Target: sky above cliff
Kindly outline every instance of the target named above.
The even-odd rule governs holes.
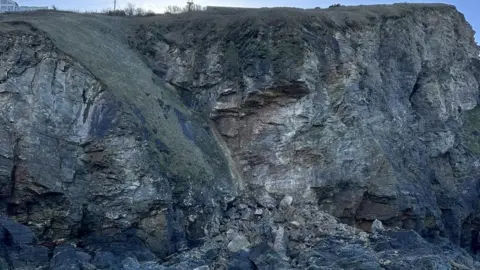
[[[337,3],[345,5],[358,5],[381,4],[387,4],[399,2],[424,3],[432,2],[435,3],[445,3],[457,6],[458,10],[463,13],[474,29],[477,32],[476,37],[477,42],[480,43],[480,5],[479,0],[420,0],[400,1],[378,0],[322,0],[318,1],[310,0],[265,0],[261,1],[253,0],[198,0],[194,2],[204,6],[208,5],[221,6],[252,7],[276,7],[274,6],[308,8],[319,7],[324,8]],[[113,4],[114,0],[18,0],[19,5],[27,5],[50,6],[54,5],[61,9],[66,9],[82,11],[89,10],[95,10],[99,11],[108,8],[113,8]],[[117,6],[123,7],[129,2],[146,9],[150,9],[159,12],[163,12],[168,5],[176,5],[183,6],[186,1],[172,0],[117,0]]]

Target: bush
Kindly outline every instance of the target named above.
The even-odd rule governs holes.
[[[116,11],[111,10],[107,10],[102,12],[106,14],[106,15],[113,16],[123,16],[121,17],[127,16],[124,10],[114,10]]]
[[[171,13],[175,14],[183,12],[181,7],[177,6],[174,6],[170,5],[165,8],[165,13]]]
[[[114,10],[104,10],[103,13],[110,16],[153,16],[157,14],[151,10],[146,10],[139,7],[137,8],[134,4],[130,3],[128,3],[126,8],[112,11]]]
[[[328,7],[331,8],[342,7],[342,5],[340,4],[335,4]]]
[[[143,15],[146,16],[153,16],[157,15],[154,11],[150,10],[148,11]]]
[[[170,5],[165,8],[165,13],[169,13],[174,14],[182,13],[190,11],[202,11],[206,10],[206,8],[201,6],[202,5],[194,4],[189,7],[189,5],[183,6],[185,7],[174,6]]]

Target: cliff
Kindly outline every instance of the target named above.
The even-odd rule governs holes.
[[[401,5],[340,7],[323,10],[270,9],[220,10],[139,18],[124,18],[51,12],[1,16],[0,63],[0,212],[9,218],[0,219],[2,265],[5,269],[183,269],[339,269],[474,269],[480,265],[475,256],[480,247],[480,180],[479,108],[480,58],[471,27],[452,5]]]

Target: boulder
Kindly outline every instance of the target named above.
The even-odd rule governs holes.
[[[291,206],[293,202],[293,197],[291,196],[285,196],[280,202],[280,207],[281,207],[285,208]]]
[[[385,229],[382,223],[382,222],[377,219],[375,219],[372,224],[371,227],[371,232],[374,233],[374,234],[383,232]]]
[[[236,234],[230,242],[229,242],[227,247],[229,251],[234,252],[238,252],[242,250],[246,250],[250,247],[250,243],[249,242],[245,236],[241,234]]]

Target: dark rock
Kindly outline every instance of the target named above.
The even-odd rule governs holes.
[[[284,197],[280,202],[280,207],[286,208],[292,205],[293,201],[293,197],[288,195]]]
[[[271,247],[267,243],[263,243],[252,248],[249,254],[249,259],[254,263],[255,267],[259,270],[276,270],[291,269],[286,262],[284,262],[280,255]]]
[[[93,260],[93,264],[100,263],[106,263],[116,265],[119,258],[125,258],[130,257],[134,258],[140,262],[151,261],[157,260],[157,258],[153,252],[149,249],[145,243],[136,236],[134,230],[130,230],[128,231],[115,231],[98,233],[94,233],[83,242],[84,249],[91,252],[95,252],[95,256]]]
[[[94,265],[90,265],[91,256],[89,254],[82,251],[72,246],[68,245],[61,245],[63,246],[58,246],[54,249],[52,258],[50,262],[50,270],[83,270],[89,267]]]
[[[227,269],[230,270],[255,270],[255,266],[252,261],[250,261],[249,257],[249,253],[246,251],[240,251],[236,253],[235,253],[231,256],[229,260]]]
[[[263,191],[255,195],[256,202],[261,206],[265,208],[273,209],[274,208],[277,206],[277,203],[275,199],[268,194]]]
[[[9,242],[13,245],[27,245],[36,243],[36,238],[33,232],[29,228],[10,219],[6,217],[0,216],[0,228],[3,232],[1,237],[3,241]]]
[[[4,269],[44,269],[48,267],[49,263],[49,252],[48,248],[41,246],[36,246],[34,245],[36,241],[33,232],[27,227],[17,223],[5,217],[0,217],[0,266]]]
[[[334,269],[381,269],[380,265],[375,254],[359,244],[353,244],[346,242],[339,241],[332,238],[324,240],[317,246],[307,253],[302,253],[300,256],[300,261],[299,268],[304,269],[327,269],[325,268]]]
[[[92,261],[92,264],[96,267],[100,269],[119,270],[121,269],[121,265],[120,262],[122,258],[121,257],[119,258],[115,256],[112,252],[96,252],[94,257]]]
[[[235,253],[240,251],[248,249],[250,246],[250,244],[248,240],[244,235],[240,234],[235,234],[232,239],[228,244],[227,247],[230,251]]]
[[[18,246],[3,248],[8,250],[6,258],[9,263],[13,269],[40,269],[48,267],[49,263],[49,251],[46,247],[38,246],[31,246],[28,245],[24,246]]]

